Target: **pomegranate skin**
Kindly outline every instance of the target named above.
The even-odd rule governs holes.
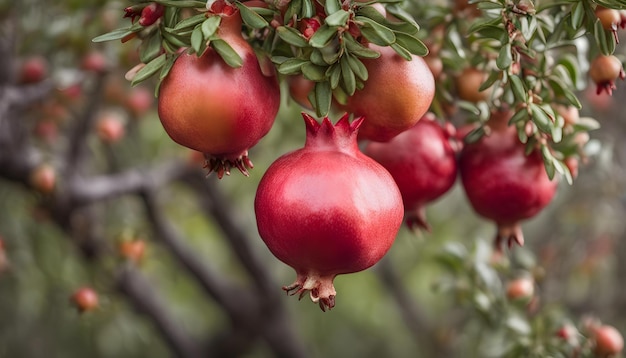
[[[356,139],[358,126],[362,123],[362,117],[349,124],[347,113],[334,126],[326,117],[321,124],[307,114],[303,114],[307,128],[306,144],[303,148],[282,156],[270,166],[260,182],[255,199],[255,210],[259,234],[269,249],[278,259],[295,269],[298,279],[292,284],[282,288],[289,293],[302,296],[309,290],[312,301],[319,303],[321,310],[334,308],[336,292],[332,282],[336,275],[361,271],[377,263],[390,248],[402,223],[403,209],[401,195],[391,175],[380,165],[359,151]]]
[[[248,149],[256,144],[271,128],[280,105],[280,90],[275,74],[265,75],[252,48],[241,35],[241,18],[238,11],[231,15],[222,15],[222,22],[219,32],[221,38],[230,44],[243,60],[243,65],[238,68],[233,68],[223,61],[215,49],[209,48],[200,56],[185,54],[179,56],[168,75],[161,84],[158,102],[158,113],[165,130],[174,141],[182,145],[204,153],[209,171],[216,171],[220,179],[224,173],[228,174],[231,166],[237,167],[243,174],[248,175],[246,167],[251,168],[252,164],[247,156]]]
[[[405,221],[409,228],[416,226],[428,231],[432,230],[425,217],[425,205],[437,199],[447,192],[455,183],[457,175],[457,166],[456,153],[450,141],[451,133],[446,132],[436,121],[433,113],[428,113],[413,127],[402,133],[385,143],[369,142],[364,150],[365,154],[378,162],[390,172],[399,188],[402,195],[405,211]]]
[[[491,133],[482,137],[479,141],[464,145],[459,158],[459,168],[462,184],[470,204],[479,215],[496,222],[498,229],[495,242],[496,248],[501,251],[501,241],[508,241],[509,247],[516,243],[522,246],[524,242],[523,234],[520,225],[521,220],[533,217],[549,204],[555,194],[558,183],[558,179],[550,180],[545,169],[541,154],[536,150],[525,156],[525,145],[518,140],[516,127],[506,125],[511,112],[494,113],[487,123]]]
[[[413,56],[412,60],[408,61],[401,57],[391,47],[381,47],[370,43],[368,47],[380,53],[380,57],[376,59],[364,59],[363,63],[368,71],[368,78],[362,90],[358,90],[348,99],[345,108],[356,116],[364,116],[365,120],[359,131],[359,139],[365,139],[382,142],[388,141],[392,138],[415,125],[427,111],[434,97],[435,89],[435,84],[433,75],[425,61],[420,56]]]

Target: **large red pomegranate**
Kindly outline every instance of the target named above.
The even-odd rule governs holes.
[[[243,174],[248,175],[247,168],[252,168],[252,164],[248,157],[248,149],[256,144],[271,128],[280,105],[280,94],[278,82],[274,74],[270,75],[264,74],[254,51],[241,34],[241,17],[236,7],[226,4],[229,9],[220,15],[222,20],[218,33],[243,59],[243,65],[238,68],[230,67],[213,48],[208,48],[201,56],[185,54],[180,55],[161,85],[158,101],[158,113],[165,130],[173,140],[182,145],[204,153],[209,171],[215,171],[221,179],[224,174],[230,174],[230,167],[237,167]]]
[[[402,195],[405,211],[405,220],[410,229],[415,225],[429,231],[430,227],[425,217],[425,205],[446,193],[453,185],[457,176],[457,165],[456,154],[450,141],[451,133],[443,128],[432,113],[427,113],[416,125],[385,143],[369,142],[365,148],[364,153],[381,164],[390,172],[399,188]]]
[[[297,294],[301,297],[308,291],[313,302],[318,302],[322,310],[334,308],[336,291],[332,283],[336,275],[361,271],[373,265],[381,259],[391,246],[402,222],[403,211],[401,195],[392,177],[382,166],[360,152],[357,145],[357,131],[364,118],[359,118],[350,123],[346,113],[334,127],[327,117],[321,124],[307,114],[303,114],[307,131],[306,143],[303,148],[282,156],[270,166],[260,182],[255,199],[255,209],[259,233],[271,252],[280,260],[295,269],[298,279],[292,284],[282,288],[290,294]]]
[[[365,120],[359,131],[359,138],[383,142],[414,126],[417,122],[427,111],[434,97],[435,87],[434,77],[427,64],[421,57],[414,56],[410,62],[400,56],[390,47],[382,47],[370,43],[368,47],[379,52],[381,57],[374,59],[364,59],[363,63],[368,71],[368,78],[363,88],[357,91],[348,100],[345,107],[348,112],[352,112],[357,116],[364,116]]]
[[[479,141],[465,145],[460,153],[459,168],[463,186],[468,199],[475,211],[482,216],[495,221],[498,227],[495,244],[500,251],[502,241],[507,241],[510,247],[515,243],[522,245],[524,241],[520,221],[534,216],[544,208],[553,198],[558,184],[557,180],[550,180],[546,172],[541,154],[537,149],[526,155],[526,146],[519,141],[516,128],[508,125],[511,111],[493,112],[487,124],[490,134],[482,137]]]

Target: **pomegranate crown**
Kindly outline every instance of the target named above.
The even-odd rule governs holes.
[[[358,129],[362,124],[364,117],[357,117],[351,122],[349,121],[350,113],[345,113],[334,126],[327,116],[323,118],[321,124],[312,116],[303,112],[302,115],[304,119],[306,127],[306,146],[314,146],[318,148],[333,148],[337,150],[351,152],[358,150],[357,141],[357,137]]]

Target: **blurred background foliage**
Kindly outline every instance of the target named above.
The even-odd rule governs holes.
[[[561,184],[555,201],[538,217],[524,224],[526,247],[516,249],[494,265],[491,247],[494,226],[473,214],[458,183],[451,192],[427,209],[433,233],[414,233],[403,227],[386,258],[368,271],[337,277],[337,308],[324,314],[311,302],[280,296],[290,321],[311,357],[478,357],[503,355],[512,341],[527,347],[526,356],[543,341],[553,340],[557,327],[569,321],[577,325],[589,314],[626,332],[626,292],[621,284],[626,276],[625,166],[626,162],[626,117],[623,104],[626,99],[626,88],[621,82],[612,97],[595,95],[591,89],[579,93],[583,106],[582,115],[595,117],[603,127],[591,133],[592,156],[573,185]],[[40,204],[47,198],[19,182],[0,178],[0,231],[9,265],[0,276],[0,357],[169,357],[172,353],[152,321],[136,310],[115,287],[113,272],[128,264],[113,251],[94,262],[83,254]],[[90,43],[93,37],[122,25],[122,10],[127,4],[121,1],[70,0],[56,1],[0,1],[2,21],[16,24],[15,53],[4,53],[16,63],[31,56],[44,56],[56,87],[52,101],[66,110],[54,120],[59,132],[54,140],[33,139],[46,160],[53,162],[68,143],[64,131],[86,107],[90,96],[103,96],[99,111],[114,111],[123,115],[128,135],[113,146],[102,142],[92,130],[85,139],[92,155],[86,170],[91,173],[117,172],[130,168],[143,168],[167,160],[190,161],[190,152],[172,142],[163,131],[154,108],[135,117],[121,100],[132,91],[122,75],[136,63],[136,43]],[[219,336],[229,324],[228,317],[158,241],[138,199],[130,195],[91,204],[88,209],[96,219],[87,223],[114,247],[120,235],[133,235],[147,241],[147,255],[139,267],[178,324],[199,339]],[[283,105],[272,131],[250,152],[255,164],[249,179],[237,173],[216,183],[230,207],[235,208],[237,226],[253,239],[249,244],[273,278],[276,291],[295,277],[293,271],[274,258],[259,239],[252,208],[256,186],[267,166],[281,154],[301,146],[305,135],[299,106],[283,95]],[[179,229],[185,242],[226,280],[250,286],[251,282],[214,219],[201,208],[197,192],[177,182],[159,187],[157,199],[169,220]],[[508,302],[504,290],[506,282],[522,272],[535,278],[538,309],[531,313],[526,303]],[[81,59],[94,50],[103,53],[111,67],[102,92],[93,92],[97,76],[81,69]],[[76,288],[86,285],[94,287],[100,296],[100,308],[80,315],[68,300]],[[16,120],[34,130],[49,115],[44,102],[23,111]],[[277,355],[263,340],[254,340],[244,357],[268,357]],[[80,88],[76,97],[62,97],[75,86]],[[140,85],[151,91],[153,83]],[[217,182],[215,175],[205,180]]]

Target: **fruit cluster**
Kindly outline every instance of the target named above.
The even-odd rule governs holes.
[[[545,44],[547,27],[536,23],[541,19],[531,2],[485,2],[478,6],[456,1],[453,17],[436,17],[426,47],[414,17],[396,4],[304,0],[280,2],[215,0],[198,10],[198,2],[140,3],[124,10],[132,26],[97,37],[95,41],[141,39],[140,63],[126,76],[136,84],[158,73],[158,113],[166,133],[176,142],[203,154],[206,168],[221,178],[235,167],[246,176],[253,165],[247,152],[271,130],[281,103],[280,82],[286,82],[292,99],[323,119],[321,123],[305,112],[306,139],[305,148],[283,155],[267,169],[256,192],[255,209],[260,236],[276,257],[296,270],[297,280],[283,290],[302,297],[307,291],[323,310],[334,307],[336,293],[332,283],[336,275],[364,270],[380,260],[392,244],[404,216],[408,226],[430,230],[424,206],[447,193],[459,175],[468,200],[478,214],[497,223],[496,249],[501,251],[503,243],[523,245],[524,240],[519,221],[535,216],[552,201],[561,176],[573,180],[586,139],[580,138],[596,124],[578,117],[579,103],[568,81],[576,69],[567,55],[559,64],[564,71],[555,71]],[[595,20],[577,4],[570,6],[574,15],[566,19],[575,28],[593,28],[596,19],[604,28],[596,29],[603,50],[610,50],[604,31],[611,31],[617,44],[617,27],[625,24],[618,11],[597,7]],[[619,59],[605,53],[591,63],[590,76],[599,90],[612,94],[615,79],[625,76]],[[468,40],[487,60],[486,65],[462,58],[461,45],[451,48],[445,37],[464,30],[473,35]],[[451,50],[456,50],[462,66],[452,79],[443,68]],[[114,141],[120,131],[103,123],[99,129],[105,141]],[[469,110],[470,125],[453,124],[459,107]],[[490,21],[464,28],[482,10]],[[555,31],[555,41],[563,41],[572,33]],[[556,17],[564,4],[546,7]],[[328,118],[328,114],[343,114],[335,125]]]

